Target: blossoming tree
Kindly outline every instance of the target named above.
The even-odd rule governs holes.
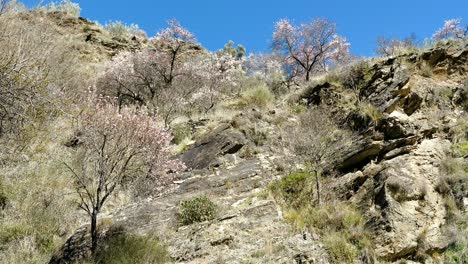
[[[305,80],[308,81],[312,73],[326,71],[328,64],[339,62],[349,54],[349,49],[350,45],[345,38],[336,34],[336,25],[325,19],[318,18],[309,23],[302,24],[299,26],[293,25],[288,19],[282,19],[276,23],[273,35],[273,52],[280,54],[284,57],[284,66],[289,74],[293,74],[296,76],[304,76]]]
[[[99,93],[117,98],[119,107],[134,104],[147,107],[153,113],[163,118],[165,125],[169,126],[175,117],[181,114],[190,115],[191,111],[206,112],[213,108],[222,88],[235,86],[237,77],[242,71],[242,59],[227,52],[212,53],[202,49],[192,33],[185,29],[176,21],[168,21],[169,27],[158,33],[156,37],[150,40],[151,46],[137,52],[122,52],[104,66],[104,71],[98,79],[97,86]]]
[[[433,36],[433,39],[437,40],[449,38],[460,38],[460,39],[464,37],[468,34],[468,25],[464,26],[461,25],[461,19],[451,19],[446,21],[445,20],[444,26],[437,31],[436,32]]]
[[[75,189],[80,199],[80,208],[84,210],[90,218],[92,246],[91,251],[95,254],[98,244],[98,238],[97,217],[112,194],[124,184],[130,184],[142,177],[151,177],[155,186],[166,186],[172,182],[172,178],[168,171],[179,171],[185,167],[180,161],[171,159],[169,144],[171,139],[170,134],[159,127],[153,118],[143,111],[125,107],[119,110],[117,106],[101,99],[90,101],[89,108],[80,116],[79,137],[80,144],[75,148],[71,161],[65,163],[72,175]]]

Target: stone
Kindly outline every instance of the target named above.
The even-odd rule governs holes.
[[[238,131],[233,129],[230,124],[222,124],[193,145],[184,153],[179,157],[189,169],[202,169],[210,167],[212,165],[216,165],[217,157],[224,155],[237,153],[247,142],[247,141],[244,135]]]

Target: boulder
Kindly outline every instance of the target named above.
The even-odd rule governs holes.
[[[217,165],[218,157],[227,154],[233,154],[238,152],[247,142],[247,141],[244,135],[238,131],[232,128],[230,124],[222,124],[206,135],[192,146],[184,153],[179,157],[186,165],[190,169],[202,169]]]

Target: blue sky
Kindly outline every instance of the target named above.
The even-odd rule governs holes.
[[[169,1],[151,0],[134,0],[130,1],[108,0],[73,0],[82,7],[81,15],[91,20],[96,20],[102,23],[112,20],[118,20],[127,23],[136,23],[151,36],[161,29],[165,27],[165,21],[174,18],[180,21],[182,25],[194,33],[203,46],[211,50],[221,49],[228,40],[232,40],[245,46],[248,52],[268,52],[275,22],[282,18],[289,18],[297,23],[308,22],[317,17],[326,18],[337,24],[338,33],[346,37],[351,44],[351,52],[358,55],[372,56],[375,48],[375,41],[378,36],[383,36],[393,38],[403,38],[414,32],[419,39],[430,37],[436,30],[442,26],[444,21],[451,18],[462,18],[463,25],[468,23],[468,0],[388,0],[384,1],[374,0],[327,0],[323,1],[309,0],[237,0],[233,1],[217,0],[175,0]],[[27,0],[21,1],[29,6],[37,4],[40,0]]]

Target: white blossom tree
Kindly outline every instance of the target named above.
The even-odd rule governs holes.
[[[449,38],[458,38],[460,39],[465,37],[468,33],[468,25],[462,26],[461,23],[461,19],[459,18],[457,19],[452,19],[446,20],[442,28],[441,28],[431,37],[436,40],[437,40]]]
[[[171,139],[170,134],[158,126],[154,118],[141,110],[125,107],[120,109],[115,105],[103,99],[89,101],[89,108],[84,111],[79,118],[79,145],[75,147],[71,161],[64,163],[71,173],[76,191],[80,199],[80,208],[84,210],[90,218],[90,230],[92,243],[91,250],[94,255],[98,245],[98,234],[97,219],[105,204],[116,190],[125,184],[130,184],[142,177],[151,177],[154,186],[165,186],[171,183],[172,178],[168,171],[179,171],[185,167],[180,161],[171,159],[169,144]]]
[[[290,75],[304,77],[307,82],[313,73],[326,71],[328,66],[332,63],[340,62],[340,60],[345,58],[349,53],[349,49],[350,45],[345,38],[336,34],[336,25],[325,19],[318,18],[309,23],[302,24],[299,26],[293,25],[288,19],[282,19],[276,23],[273,35],[273,49],[274,53],[282,55],[284,59],[284,66]]]

